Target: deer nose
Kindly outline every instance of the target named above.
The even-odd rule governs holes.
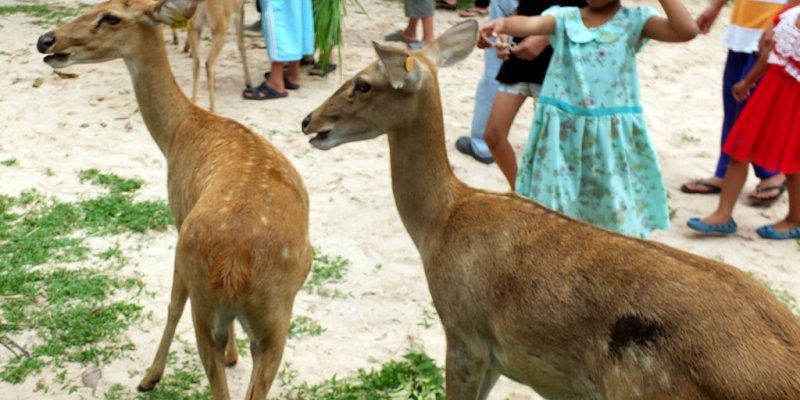
[[[307,127],[308,127],[311,122],[311,114],[309,114],[303,119],[302,124],[302,128],[303,132],[305,132]]]
[[[37,42],[37,50],[42,53],[44,53],[54,45],[56,41],[56,39],[52,32],[49,32],[41,36],[40,36]]]

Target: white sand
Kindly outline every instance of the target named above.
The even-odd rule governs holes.
[[[421,346],[443,365],[444,337],[433,310],[418,255],[396,214],[390,183],[386,138],[345,145],[327,152],[313,150],[299,130],[302,119],[342,83],[338,74],[325,79],[305,78],[302,89],[282,101],[241,101],[243,78],[232,33],[217,67],[217,111],[265,135],[289,157],[304,178],[311,197],[311,241],[327,254],[340,255],[353,262],[345,282],[334,287],[348,296],[334,299],[299,293],[294,314],[310,316],[328,330],[320,336],[290,341],[282,359],[299,372],[295,382],[315,382],[395,360],[413,346]],[[145,179],[142,198],[166,199],[165,162],[139,116],[127,71],[121,61],[67,68],[81,77],[67,81],[54,75],[35,50],[36,39],[47,30],[31,24],[27,18],[16,14],[0,21],[0,36],[4,41],[0,60],[0,160],[17,158],[17,166],[1,167],[0,194],[17,195],[26,188],[36,188],[47,195],[69,200],[96,193],[77,179],[77,171],[90,168]],[[670,194],[670,206],[678,212],[669,231],[656,233],[653,239],[691,252],[730,263],[763,278],[796,297],[800,295],[798,244],[793,241],[771,242],[758,239],[754,228],[783,216],[788,206],[785,197],[770,209],[755,209],[743,204],[735,211],[741,232],[729,238],[699,238],[684,226],[690,216],[708,214],[716,204],[716,197],[688,196],[677,190],[687,178],[711,176],[716,160],[721,120],[720,84],[725,52],[719,44],[729,10],[725,11],[711,34],[682,45],[651,43],[638,59],[645,110]],[[126,239],[123,245],[132,261],[129,268],[141,272],[157,297],[142,299],[145,309],[155,317],[127,332],[137,347],[130,357],[102,367],[103,377],[95,394],[85,387],[72,394],[34,392],[35,383],[41,379],[57,390],[52,373],[38,374],[17,387],[0,382],[0,397],[24,399],[70,399],[98,397],[115,382],[132,391],[152,358],[165,321],[171,277],[175,230]],[[449,156],[457,176],[477,187],[505,191],[506,183],[496,165],[484,166],[455,151],[454,140],[469,131],[475,85],[482,72],[482,53],[476,50],[466,61],[440,72]],[[362,0],[369,12],[369,19],[351,7],[347,22],[343,80],[347,79],[375,57],[369,42],[405,24],[401,1]],[[233,398],[243,398],[252,363],[245,357],[228,375]],[[490,398],[539,399],[533,391],[502,378]],[[171,61],[180,86],[188,91],[191,86],[190,59],[169,45]],[[513,125],[511,140],[518,151],[524,146],[532,114],[529,103]],[[264,50],[251,48],[249,58],[255,82],[268,67]],[[460,19],[453,12],[437,11],[436,28],[439,33]],[[186,312],[177,333],[191,344],[194,340],[190,318]],[[69,366],[67,382],[80,385],[81,366]],[[692,0],[691,11],[698,14],[706,2]],[[32,84],[37,77],[45,80],[41,87],[33,89]],[[250,46],[261,45],[261,38],[251,38]],[[207,105],[206,93],[201,91],[200,105]],[[249,22],[255,17],[252,5],[248,5]],[[0,363],[10,354],[0,348]],[[280,393],[276,383],[270,395]],[[426,319],[433,323],[428,329],[423,326]]]

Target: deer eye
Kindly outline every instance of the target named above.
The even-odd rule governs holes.
[[[116,25],[120,23],[121,19],[113,15],[109,14],[105,14],[101,19],[101,23],[105,23],[109,25]]]
[[[356,80],[354,83],[354,89],[359,92],[365,93],[369,91],[371,89],[371,85],[367,82],[360,80]]]

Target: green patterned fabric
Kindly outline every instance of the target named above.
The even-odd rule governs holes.
[[[610,21],[593,29],[584,25],[578,8],[552,7],[544,13],[556,17],[556,31],[550,38],[554,50],[517,177],[516,188],[518,192],[553,209],[603,228],[633,236],[646,237],[655,229],[667,229],[669,224],[666,194],[659,164],[648,133],[641,106],[635,56],[644,44],[641,35],[645,22],[656,13],[653,8],[641,6],[632,8],[622,7]]]

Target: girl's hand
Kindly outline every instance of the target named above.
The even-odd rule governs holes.
[[[539,56],[550,44],[548,36],[529,36],[524,39],[514,48],[511,51],[514,55],[523,60],[532,60]]]
[[[744,79],[733,86],[732,91],[733,96],[738,102],[742,102],[747,99],[750,95],[750,88],[754,85],[748,84]]]
[[[479,34],[478,48],[486,48],[493,45],[492,44],[495,40],[499,34],[503,32],[504,24],[504,19],[500,18],[486,23],[480,27]]]
[[[696,22],[699,28],[701,34],[705,34],[709,33],[711,27],[720,14],[721,8],[714,5],[712,5],[707,8],[697,17]]]
[[[510,52],[508,47],[502,46],[493,45],[495,49],[496,55],[500,60],[504,61],[508,60],[510,56]],[[508,36],[504,34],[499,34],[496,39],[495,43],[508,43]]]

